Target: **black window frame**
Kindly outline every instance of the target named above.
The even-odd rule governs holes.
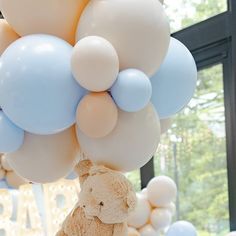
[[[186,45],[192,53],[196,61],[197,66],[199,70],[212,66],[216,64],[222,63],[223,67],[224,98],[225,110],[225,115],[227,158],[228,188],[229,202],[230,231],[236,231],[236,0],[228,0],[228,11],[225,12],[210,18],[206,20],[172,34],[172,36],[178,39]],[[152,159],[149,163],[140,170],[141,176],[141,183],[143,189],[147,184],[154,176],[154,160]]]

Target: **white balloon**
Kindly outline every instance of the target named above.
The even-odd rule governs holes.
[[[115,81],[118,75],[119,71],[119,59],[117,54],[113,46],[108,41],[101,37],[94,36],[90,36],[82,39],[75,45],[72,55],[71,60],[71,64],[72,72],[75,78],[80,85],[88,90],[97,92],[104,91],[110,88]]]
[[[76,139],[75,130],[74,126],[69,129],[57,134],[51,135],[36,135],[28,133],[25,134],[25,138],[23,146],[16,152],[7,154],[8,161],[12,168],[21,176],[30,181],[37,183],[44,183],[53,182],[68,175],[72,170],[75,164],[76,157],[79,151],[79,147]]]
[[[5,169],[7,171],[12,171],[13,170],[9,164],[7,158],[7,154],[6,154],[2,156],[1,160],[1,164],[4,170]]]
[[[170,129],[172,125],[172,119],[170,118],[166,118],[168,119],[162,119],[160,120],[161,128],[161,134],[163,134],[167,132],[169,128]]]
[[[128,225],[135,228],[139,228],[143,226],[148,222],[151,212],[151,207],[149,203],[146,198],[139,194],[137,194],[137,205],[135,211],[132,212],[129,216],[128,221]]]
[[[18,175],[13,171],[9,171],[11,172],[7,172],[6,177],[6,181],[9,186],[13,188],[17,188],[17,189],[22,185],[29,183],[30,182],[26,180]]]
[[[151,204],[156,207],[165,207],[165,206],[170,204],[171,202],[175,200],[177,193],[177,187],[175,183],[171,178],[164,176],[160,176],[152,179],[147,186],[148,198]]]
[[[0,168],[0,181],[4,179],[6,172],[4,169]]]
[[[159,230],[164,229],[169,226],[170,226],[172,218],[171,214],[167,209],[157,208],[158,209],[154,209],[151,214],[151,223],[154,228],[159,231]]]
[[[128,230],[128,236],[140,236],[139,232],[134,228],[133,227],[129,227]]]
[[[151,225],[147,225],[145,226],[139,230],[140,235],[143,236],[158,236],[160,235],[159,232],[157,232]]]
[[[142,189],[143,190],[139,193],[142,195],[147,199],[148,199],[147,188],[146,188]]]
[[[118,54],[120,62],[120,70],[131,68],[135,68],[141,70],[151,77],[155,73],[164,59],[169,46],[170,36],[170,27],[162,5],[159,1],[155,0],[103,0],[101,1],[90,1],[84,10],[79,22],[77,30],[77,40],[78,40],[84,37],[93,35],[100,36],[108,40],[115,48]]]
[[[151,103],[145,108],[138,112],[130,113],[119,110],[117,126],[115,128],[110,134],[103,138],[90,138],[77,128],[78,139],[82,150],[93,162],[105,165],[113,169],[126,172],[140,168],[148,162],[156,151],[160,140],[160,126],[159,119]]]
[[[172,216],[174,216],[176,212],[176,206],[172,201],[172,203],[164,207],[166,209],[170,212]]]

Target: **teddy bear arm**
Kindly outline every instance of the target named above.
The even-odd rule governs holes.
[[[115,224],[114,227],[113,236],[127,236],[128,234],[128,227],[126,223],[123,223],[119,224]]]

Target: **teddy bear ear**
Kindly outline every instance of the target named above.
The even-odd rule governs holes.
[[[126,207],[128,212],[130,212],[134,211],[137,203],[137,200],[135,192],[131,191],[130,191],[127,196],[126,203]]]
[[[104,174],[109,172],[109,169],[103,166],[94,166],[90,169],[89,174],[91,176]]]

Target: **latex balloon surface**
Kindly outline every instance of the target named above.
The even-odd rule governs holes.
[[[36,34],[40,33],[53,35],[61,38],[67,41],[72,44],[74,43],[75,34],[77,23],[84,8],[89,0],[32,0],[0,0],[0,9],[4,17],[19,35],[23,36],[32,34]]]
[[[157,71],[165,56],[169,45],[170,33],[169,24],[163,8],[160,2],[156,0],[110,0],[94,1],[95,0],[89,2],[80,19],[77,30],[77,41],[82,38],[88,36],[100,36],[108,40],[115,48],[118,54],[120,62],[120,70],[131,68],[139,69],[149,76],[151,76]]]
[[[174,223],[168,230],[166,234],[168,236],[197,236],[197,232],[195,227],[189,222],[183,221],[179,221],[175,223]]]
[[[80,85],[88,90],[97,92],[104,91],[110,88],[116,79],[119,71],[119,61],[118,56],[113,46],[106,40],[100,37],[90,36],[82,39],[77,43],[73,50],[71,61],[72,71],[74,76]]]
[[[45,135],[34,135],[26,132],[24,144],[19,151],[6,155],[10,165],[19,175],[33,182],[40,183],[54,182],[59,179],[68,175],[72,170],[74,166],[76,158],[78,154],[79,148],[76,138],[75,130],[74,126],[62,132],[57,134],[44,136]]]
[[[156,151],[160,138],[160,122],[153,106],[150,103],[147,107],[140,111],[135,113],[129,113],[119,110],[117,126],[110,134],[103,138],[98,139],[90,138],[84,134],[81,130],[78,129],[78,138],[82,151],[94,162],[106,165],[111,168],[122,171],[131,171],[140,168],[148,162]]]
[[[56,37],[47,35],[31,35],[19,39],[12,44],[3,54],[1,58],[0,71],[0,105],[5,113],[13,122],[21,128],[31,133],[40,134],[51,134],[60,132],[66,129],[75,123],[76,109],[79,102],[84,93],[84,91],[74,79],[71,73],[70,63],[70,59],[72,51],[72,47],[65,41]]]
[[[194,94],[197,82],[197,68],[193,57],[188,49],[179,41],[173,38],[171,38],[169,49],[166,57],[160,68],[156,73],[151,79],[153,90],[152,98],[151,100],[155,107],[161,119],[168,118],[174,115],[184,108],[190,101]]]

